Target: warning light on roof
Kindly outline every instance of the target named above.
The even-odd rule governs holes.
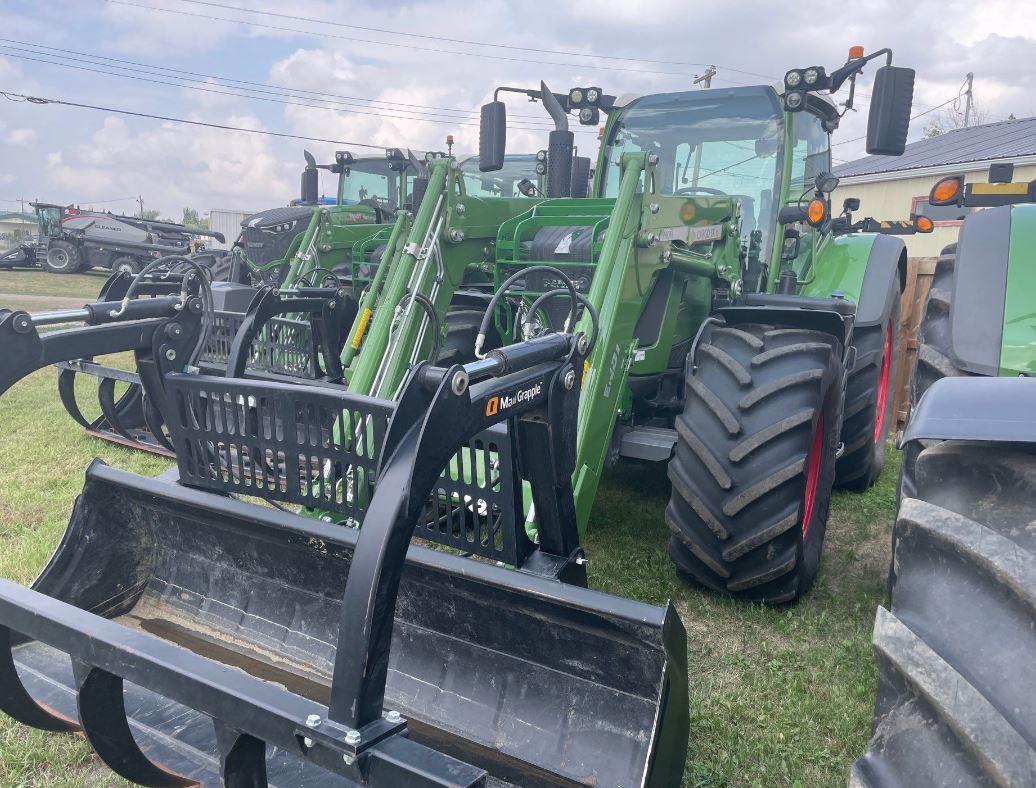
[[[858,59],[864,57],[864,47],[860,45],[854,45],[849,48],[848,58],[851,60],[854,59]]]

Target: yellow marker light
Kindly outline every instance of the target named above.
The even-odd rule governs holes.
[[[971,193],[977,195],[1013,195],[1020,196],[1027,195],[1029,191],[1029,183],[1025,182],[1018,183],[1008,183],[986,184],[977,183],[971,185]]]
[[[952,176],[939,180],[931,190],[929,202],[933,205],[945,205],[955,203],[960,195],[963,184],[963,179],[958,176]]]
[[[588,360],[584,360],[583,368],[580,383],[580,388],[582,388],[586,378],[589,371],[589,364]]]
[[[691,223],[694,219],[696,214],[696,208],[694,202],[687,202],[682,206],[680,215],[683,222],[687,224]]]
[[[809,203],[807,207],[807,220],[810,225],[815,226],[822,224],[826,217],[827,209],[825,200],[818,198],[814,198]]]
[[[354,351],[358,349],[367,326],[372,314],[372,310],[366,307],[361,315],[359,323],[352,339],[351,346]]]
[[[934,222],[930,217],[924,216],[916,216],[914,219],[914,225],[917,231],[923,233],[929,233],[933,231],[934,227]]]

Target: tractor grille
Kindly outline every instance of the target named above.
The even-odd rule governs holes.
[[[173,403],[170,423],[183,485],[258,497],[336,513],[338,520],[359,527],[373,495],[381,449],[394,405],[388,401],[348,394],[339,389],[255,381],[240,381],[193,375],[168,375],[167,384]],[[510,564],[519,564],[532,549],[531,542],[516,522],[516,512],[520,512],[520,483],[507,428],[500,424],[479,434],[457,453],[441,475],[414,535],[465,552]]]

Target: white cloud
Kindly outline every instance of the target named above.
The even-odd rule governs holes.
[[[34,129],[28,128],[14,128],[6,136],[6,142],[13,145],[29,145],[37,139],[38,134]]]

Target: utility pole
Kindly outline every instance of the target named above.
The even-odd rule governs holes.
[[[970,118],[973,107],[973,84],[974,74],[970,71],[966,76],[966,81],[967,87],[965,92],[966,100],[964,120],[964,126],[965,128],[969,127]]]
[[[144,206],[142,196],[138,196],[137,200],[139,204],[139,217],[144,219]]]
[[[704,74],[700,76],[696,75],[692,83],[694,85],[701,85],[703,89],[710,89],[712,78],[717,74],[717,68],[713,65],[709,65]]]

